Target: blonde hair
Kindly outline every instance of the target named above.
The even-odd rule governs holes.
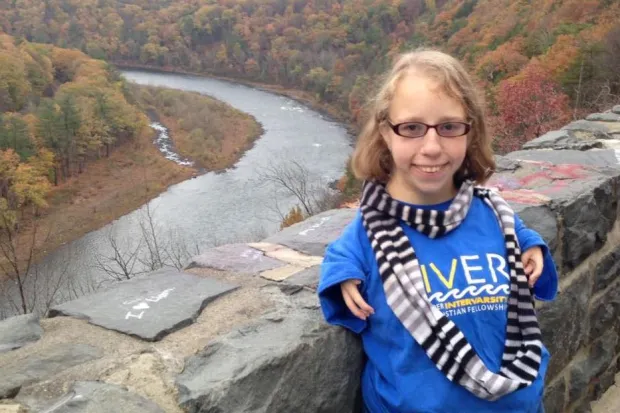
[[[484,116],[484,105],[471,78],[459,61],[447,54],[436,50],[421,49],[399,55],[392,69],[386,74],[377,94],[369,103],[368,117],[358,139],[351,163],[352,170],[358,179],[376,181],[384,183],[388,181],[392,168],[392,159],[388,148],[380,132],[380,127],[386,122],[391,101],[399,82],[408,72],[418,72],[438,82],[444,93],[462,103],[471,126],[465,159],[454,178],[457,188],[466,179],[471,179],[479,184],[484,184],[495,170],[495,163]]]

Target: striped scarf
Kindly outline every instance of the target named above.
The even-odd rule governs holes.
[[[395,314],[439,370],[443,372],[449,380],[459,384],[480,398],[492,401],[532,383],[537,376],[541,360],[542,342],[531,294],[521,260],[521,253],[515,231],[514,213],[506,201],[498,194],[488,189],[477,187],[470,181],[465,181],[447,211],[428,210],[415,208],[392,199],[383,185],[371,182],[365,183],[360,207],[363,223],[375,254],[388,303]],[[495,213],[503,231],[510,271],[510,293],[508,303],[508,316],[505,346],[500,370],[497,374],[489,370],[474,350],[458,327],[428,300],[416,253],[399,224],[400,220],[431,238],[438,238],[456,228],[465,219],[474,195],[484,200]]]

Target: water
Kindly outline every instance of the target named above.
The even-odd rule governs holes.
[[[146,212],[150,214],[155,225],[159,244],[168,244],[171,248],[185,246],[194,251],[218,243],[253,239],[270,235],[278,230],[281,217],[279,212],[286,212],[298,202],[289,194],[261,178],[269,169],[287,168],[293,160],[310,172],[311,184],[324,188],[343,174],[346,162],[352,150],[350,138],[344,126],[327,118],[292,99],[235,83],[187,75],[158,73],[139,70],[123,70],[122,73],[129,81],[144,85],[159,86],[207,94],[255,117],[264,129],[264,133],[233,167],[221,173],[206,173],[173,186],[146,205],[102,228],[63,246],[46,257],[39,267],[39,301],[59,285],[56,299],[65,300],[82,294],[111,277],[98,267],[109,262],[104,258],[114,255],[110,240],[115,239],[125,257],[140,246],[144,247],[141,225],[145,223]],[[177,162],[192,162],[175,154],[159,125],[152,125],[158,132],[158,145],[168,159]],[[0,305],[0,316],[11,312],[9,300],[3,299]],[[12,285],[6,285],[14,302],[16,292]],[[73,279],[72,286],[56,280]],[[137,261],[134,268],[142,268]]]
[[[174,145],[167,128],[159,122],[153,122],[149,124],[156,132],[156,137],[153,143],[157,146],[164,157],[180,165],[189,166],[193,166],[194,162],[182,156],[175,151]]]

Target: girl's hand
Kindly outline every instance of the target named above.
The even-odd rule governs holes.
[[[350,279],[341,283],[340,285],[344,301],[351,312],[357,317],[365,321],[369,315],[374,314],[374,309],[368,305],[362,297],[357,286],[362,282],[358,279]]]
[[[543,269],[543,257],[542,250],[539,246],[535,246],[530,248],[522,254],[522,260],[524,268],[525,273],[528,278],[528,283],[531,289],[532,288],[542,273]]]

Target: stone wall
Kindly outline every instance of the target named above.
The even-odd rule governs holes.
[[[225,245],[202,252],[183,272],[163,270],[123,282],[98,293],[54,307],[47,318],[24,316],[0,322],[0,412],[37,411],[56,413],[91,411],[154,412],[355,413],[359,412],[359,376],[364,361],[358,338],[342,329],[324,324],[316,294],[319,268],[325,246],[337,237],[355,213],[354,209],[330,210],[286,229],[258,243]],[[620,106],[611,112],[593,115],[528,143],[523,150],[498,158],[499,169],[489,185],[497,187],[529,226],[539,231],[550,245],[560,273],[560,292],[556,301],[538,305],[544,340],[552,355],[547,380],[545,403],[548,412],[584,412],[613,382],[620,353],[620,227],[618,221],[620,169],[615,147],[620,148]]]
[[[552,355],[547,377],[545,404],[548,412],[590,412],[590,402],[599,398],[603,392],[613,384],[615,375],[619,370],[618,359],[620,355],[620,229],[618,217],[619,175],[617,170],[620,138],[620,106],[609,113],[589,115],[587,119],[573,122],[559,131],[554,131],[526,144],[523,150],[507,155],[509,159],[535,161],[550,160],[556,164],[548,167],[546,173],[551,179],[549,187],[542,191],[551,200],[531,207],[524,219],[533,227],[539,229],[552,244],[560,275],[560,292],[556,301],[539,307],[539,314],[544,340]],[[502,185],[507,183],[501,174],[495,181]],[[554,215],[554,219],[542,221],[550,213]],[[511,199],[521,203],[520,194]]]

